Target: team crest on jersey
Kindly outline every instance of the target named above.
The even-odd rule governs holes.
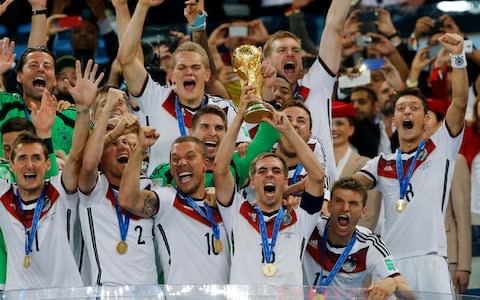
[[[384,171],[389,172],[393,171],[393,169],[391,165],[388,165],[384,167]]]
[[[51,208],[51,201],[49,197],[47,196],[45,196],[44,206],[43,207],[42,212],[46,212],[47,211]]]
[[[257,215],[255,212],[250,212],[249,215],[254,223],[255,221],[256,223],[256,219]]]
[[[342,266],[342,270],[343,270],[348,273],[354,271],[357,265],[355,259],[351,258],[353,257],[348,257]]]
[[[428,155],[428,153],[427,149],[424,148],[419,154],[418,156],[418,160],[422,161],[426,159]]]
[[[308,241],[308,244],[312,247],[316,249],[318,249],[318,240],[312,240],[312,239]]]

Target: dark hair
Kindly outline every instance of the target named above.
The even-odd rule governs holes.
[[[334,194],[337,189],[343,189],[352,191],[357,193],[361,195],[362,199],[362,204],[365,208],[367,200],[367,191],[363,183],[356,179],[352,177],[344,177],[339,179],[334,183],[331,191],[332,199]]]
[[[28,54],[36,52],[41,52],[46,53],[52,57],[53,61],[53,65],[55,68],[55,64],[56,60],[55,56],[47,47],[43,46],[35,46],[33,47],[27,48],[22,54],[19,60],[18,61],[16,68],[16,73],[21,72],[26,62],[26,58]]]
[[[427,99],[420,89],[416,88],[405,88],[407,89],[400,90],[396,95],[393,102],[394,112],[395,110],[396,104],[399,98],[403,97],[404,96],[413,96],[418,98],[421,100],[423,108],[424,108],[424,113],[426,114],[428,110],[428,104]]]
[[[286,178],[288,178],[288,167],[285,161],[282,157],[275,153],[271,152],[267,152],[259,155],[253,160],[250,166],[249,172],[249,176],[251,177],[255,176],[257,170],[256,169],[256,165],[259,161],[269,157],[273,157],[279,160],[282,164],[283,172]]]
[[[197,127],[200,118],[204,115],[209,114],[213,114],[221,118],[223,123],[225,127],[226,130],[227,128],[227,120],[226,113],[221,109],[217,106],[211,105],[207,105],[198,110],[198,112],[194,115],[193,116],[191,122],[191,128],[194,129]]]
[[[18,132],[23,131],[28,132],[34,135],[36,135],[36,130],[32,122],[29,120],[25,118],[20,117],[16,117],[14,118],[8,119],[2,126],[0,131],[2,135],[12,132]]]
[[[13,162],[16,155],[16,149],[20,144],[29,145],[34,144],[38,144],[42,146],[45,160],[49,159],[48,158],[48,150],[46,146],[41,138],[28,132],[23,132],[19,134],[12,146],[11,154],[10,157],[10,161]]]
[[[366,86],[360,86],[353,88],[353,89],[351,93],[352,94],[359,91],[363,91],[367,93],[369,97],[369,101],[370,100],[374,103],[376,103],[378,99],[376,94],[373,89],[370,88]]]
[[[307,113],[309,120],[310,125],[309,126],[310,131],[312,128],[312,119],[310,110],[308,109],[302,101],[298,100],[294,100],[284,104],[281,108],[281,111],[283,111],[288,108],[293,107],[298,107],[302,109]]]
[[[170,161],[171,159],[171,151],[174,145],[177,144],[188,142],[192,142],[198,145],[200,145],[199,146],[201,150],[201,154],[204,159],[207,157],[207,152],[205,144],[202,141],[195,137],[191,136],[182,136],[177,138],[172,142],[170,150]]]

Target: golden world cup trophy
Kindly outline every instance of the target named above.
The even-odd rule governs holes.
[[[258,95],[261,100],[262,84],[262,79],[261,70],[262,66],[261,59],[262,54],[258,48],[252,45],[243,45],[236,48],[233,53],[233,64],[234,70],[238,75],[240,77],[241,85],[245,86],[248,84],[254,84],[255,88],[253,94]],[[249,104],[245,112],[244,120],[249,123],[259,123],[264,118],[272,118],[272,112],[263,103],[263,101],[257,101]]]

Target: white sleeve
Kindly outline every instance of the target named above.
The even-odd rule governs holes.
[[[230,206],[224,206],[217,202],[219,211],[222,217],[223,223],[227,232],[232,232],[239,214],[240,207],[242,203],[246,201],[239,193],[235,192],[233,196],[233,198],[232,202]]]
[[[61,171],[59,175],[53,176],[49,178],[50,184],[52,184],[59,193],[60,195],[59,199],[64,200],[66,208],[72,209],[76,209],[79,198],[79,193],[77,192],[70,194],[66,192],[61,181]]]
[[[332,103],[332,95],[336,78],[335,74],[331,74],[321,62],[319,57],[300,82],[300,85],[308,89],[308,95],[305,101],[305,105],[310,111],[312,118],[312,135],[318,138],[325,148],[326,158],[326,174],[331,178],[337,178],[337,173],[333,149],[333,144],[331,132],[332,124],[332,111],[331,107]]]
[[[379,160],[381,156],[378,156],[374,158],[369,160],[368,160],[358,173],[368,178],[369,179],[373,182],[373,185],[374,189],[377,185],[378,183],[378,166]]]
[[[161,219],[169,215],[173,207],[173,204],[175,200],[176,196],[176,190],[170,187],[160,187],[156,188],[152,188],[152,191],[157,194],[157,195],[159,202],[159,208],[157,214],[155,215],[155,219]],[[158,221],[155,222],[158,223]]]
[[[147,81],[144,89],[140,96],[136,97],[136,99],[142,111],[147,115],[152,112],[159,110],[164,100],[168,97],[172,90],[171,87],[162,86],[158,83],[153,80],[149,74],[147,80]]]
[[[383,279],[388,277],[399,272],[394,262],[393,258],[386,248],[383,242],[379,238],[375,237],[373,241],[368,250],[367,259],[367,268],[374,279]]]
[[[456,137],[452,137],[448,129],[444,120],[439,128],[435,132],[431,137],[431,139],[438,148],[445,153],[446,157],[451,161],[456,161],[456,158],[459,152],[460,147],[463,139],[464,131],[464,127],[462,130]]]

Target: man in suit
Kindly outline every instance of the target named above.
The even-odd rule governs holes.
[[[333,120],[332,127],[332,132],[334,151],[338,177],[337,179],[351,176],[361,169],[369,158],[364,156],[359,155],[349,141],[349,138],[354,134],[355,128],[353,120],[356,112],[352,104],[338,101],[333,102],[332,111]],[[381,193],[371,190],[368,193],[367,211],[365,216],[359,220],[359,224],[372,230],[376,227],[381,206]]]

